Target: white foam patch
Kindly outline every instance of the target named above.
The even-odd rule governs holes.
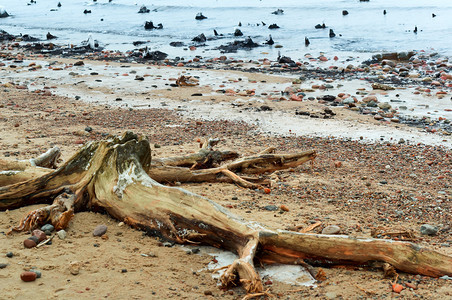
[[[268,265],[264,268],[260,267],[256,267],[256,270],[259,274],[261,278],[265,277],[267,279],[293,285],[302,286],[312,286],[316,287],[316,281],[304,268],[298,265]],[[214,258],[207,266],[206,268],[198,271],[210,270],[209,271],[220,269],[222,269],[212,273],[212,277],[215,279],[219,279],[221,275],[225,272],[225,267],[233,263],[239,257],[232,252],[206,246],[199,246],[195,247],[189,246],[180,246],[184,249],[188,250],[194,248],[199,248],[201,254],[208,254]]]

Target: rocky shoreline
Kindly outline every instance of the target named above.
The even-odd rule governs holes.
[[[0,40],[6,41],[1,47],[3,60],[12,68],[21,63],[25,56],[48,58],[64,58],[87,59],[108,62],[143,64],[205,70],[244,71],[242,72],[278,75],[293,78],[293,86],[289,89],[282,90],[279,99],[274,96],[270,99],[283,101],[287,100],[300,101],[304,100],[315,101],[328,106],[343,107],[362,114],[372,115],[378,121],[399,123],[423,129],[425,132],[438,133],[448,136],[452,133],[452,102],[446,102],[441,111],[435,113],[427,112],[423,115],[413,115],[408,112],[417,108],[403,105],[406,101],[397,93],[390,94],[391,99],[381,99],[380,95],[387,98],[390,91],[409,90],[412,96],[424,96],[423,102],[416,106],[428,109],[431,102],[446,99],[452,100],[452,65],[450,58],[441,56],[436,53],[410,52],[375,54],[371,59],[362,61],[358,58],[349,57],[345,58],[305,55],[305,59],[295,62],[287,57],[278,57],[275,61],[265,58],[254,61],[235,60],[226,56],[211,58],[196,56],[191,59],[177,58],[167,58],[166,54],[158,51],[150,52],[145,48],[124,53],[111,51],[104,51],[100,48],[93,48],[87,43],[77,46],[59,46],[50,42],[39,42],[28,36],[13,36],[3,31]],[[361,80],[369,83],[373,89],[340,92],[344,81]],[[309,81],[320,80],[319,84],[306,85]],[[310,96],[311,92],[323,92],[321,96]],[[224,90],[216,90],[224,93],[231,92]],[[29,71],[36,70],[31,65]],[[330,92],[340,90],[335,94]],[[411,96],[405,93],[405,97]]]

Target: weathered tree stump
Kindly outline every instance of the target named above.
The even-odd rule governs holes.
[[[104,210],[113,217],[148,233],[182,244],[205,244],[235,252],[240,256],[226,271],[221,278],[222,285],[241,284],[249,294],[263,291],[262,281],[254,268],[254,262],[297,264],[304,260],[333,264],[343,263],[364,265],[379,261],[389,263],[400,271],[436,277],[444,275],[452,276],[452,258],[407,242],[373,239],[358,239],[345,236],[333,236],[276,230],[255,222],[247,221],[231,213],[213,201],[180,188],[163,186],[147,174],[152,170],[150,146],[147,140],[130,132],[120,137],[89,143],[58,169],[49,171],[35,178],[0,187],[0,210],[16,208],[35,203],[53,203],[47,206],[31,212],[12,231],[31,230],[42,224],[50,222],[58,229],[67,227],[74,213],[83,209]],[[300,154],[282,155],[264,153],[255,157],[239,159],[228,164],[214,168],[213,174],[226,173],[239,170],[244,173],[257,173],[295,166],[315,158],[314,150]],[[209,171],[203,170],[189,170],[190,172]],[[165,163],[160,163],[160,167],[165,167]],[[199,160],[193,163],[198,166]]]

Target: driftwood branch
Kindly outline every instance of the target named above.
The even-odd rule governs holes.
[[[179,188],[163,186],[147,174],[152,169],[149,141],[127,132],[123,137],[106,141],[92,142],[85,146],[61,167],[39,177],[27,181],[0,187],[0,209],[11,209],[34,203],[50,203],[47,207],[29,213],[14,230],[30,230],[48,221],[59,227],[65,227],[74,213],[88,209],[105,210],[109,215],[134,227],[160,237],[180,243],[196,243],[214,246],[235,252],[240,257],[225,272],[220,281],[225,286],[241,284],[250,293],[263,293],[262,281],[254,268],[254,262],[300,264],[301,260],[331,264],[349,263],[363,265],[372,264],[376,261],[387,262],[399,270],[406,272],[436,277],[444,275],[452,276],[452,257],[407,242],[373,239],[358,239],[345,236],[335,236],[301,233],[277,230],[258,223],[245,220],[233,214],[213,201]],[[252,173],[299,165],[300,160],[309,160],[311,156],[265,154],[250,158],[244,158],[233,162],[221,170],[239,170],[245,173]]]

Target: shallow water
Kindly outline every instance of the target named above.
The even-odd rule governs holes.
[[[0,28],[12,34],[28,34],[44,39],[48,31],[60,38],[54,42],[64,44],[77,44],[86,39],[89,33],[111,50],[130,50],[136,48],[132,45],[132,41],[147,41],[147,46],[170,54],[170,57],[199,55],[210,57],[219,56],[219,51],[213,48],[249,36],[257,43],[263,44],[271,33],[276,44],[272,46],[264,45],[258,48],[229,55],[235,58],[254,58],[264,57],[276,58],[279,50],[284,55],[297,59],[308,53],[316,54],[322,52],[332,55],[381,52],[386,51],[420,50],[435,51],[445,55],[452,55],[452,44],[449,39],[452,34],[452,1],[448,0],[371,0],[367,3],[356,0],[283,0],[279,1],[259,0],[240,1],[236,0],[203,0],[191,1],[171,0],[137,1],[127,0],[99,1],[60,0],[62,6],[57,8],[58,1],[38,0],[36,4],[26,5],[30,2],[23,0],[9,1],[1,0],[0,3],[11,16],[0,20]],[[176,48],[168,45],[172,41],[182,41],[188,46],[193,45],[192,38],[203,32],[208,38],[213,38],[213,28],[225,36],[219,39],[207,41],[205,46],[191,52],[185,47]],[[148,31],[143,29],[146,21],[163,24],[164,29]],[[152,12],[145,14],[138,14],[141,5],[146,5]],[[245,37],[235,38],[232,34],[236,28],[240,28]],[[195,20],[195,15],[200,11],[209,18],[201,21]],[[314,25],[325,22],[327,29],[315,29]],[[328,35],[330,27],[338,35],[331,39]],[[275,15],[271,13],[277,9],[285,10],[283,15]],[[267,27],[275,22],[280,29],[271,30]],[[304,44],[305,37],[309,37],[311,44],[306,48]],[[350,15],[342,16],[342,10],[347,10]],[[91,14],[83,14],[84,9],[91,10]],[[412,33],[416,25],[419,33]],[[432,19],[432,13],[438,15]],[[279,44],[284,48],[275,48]],[[383,10],[388,11],[385,16]],[[238,27],[240,21],[242,26]]]

